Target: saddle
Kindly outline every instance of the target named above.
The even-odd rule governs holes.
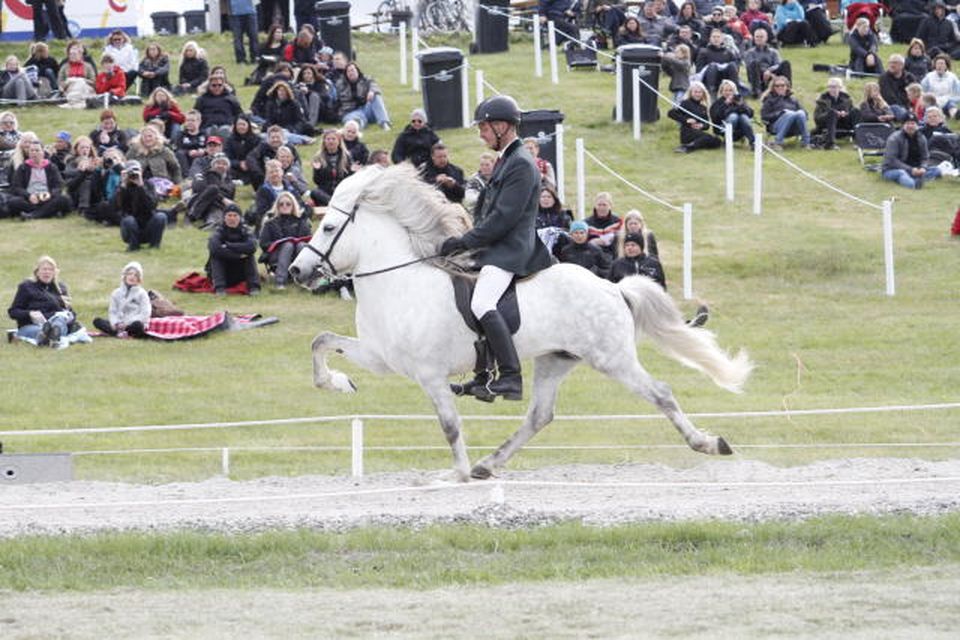
[[[471,277],[451,274],[456,304],[458,310],[470,330],[477,334],[479,339],[484,339],[478,319],[474,315],[471,309],[471,300],[476,283],[476,279]],[[515,334],[518,330],[521,322],[515,286],[516,277],[501,297],[497,304],[497,309],[506,321],[511,333]]]

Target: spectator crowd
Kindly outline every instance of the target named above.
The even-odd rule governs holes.
[[[330,49],[307,19],[289,40],[281,24],[268,25],[263,41],[258,40],[252,1],[234,0],[230,17],[236,62],[250,65],[250,74],[240,82],[257,87],[249,105],[240,103],[236,81],[193,40],[174,52],[165,50],[161,39],[144,41],[142,54],[123,30],[110,32],[96,61],[81,40],[66,40],[61,61],[45,41],[34,42],[25,62],[10,54],[0,75],[0,95],[7,110],[0,113],[0,217],[30,221],[76,213],[98,224],[117,227],[128,251],[162,247],[165,228],[180,221],[209,231],[207,272],[218,295],[242,281],[251,295],[260,292],[260,264],[280,290],[286,286],[286,269],[309,238],[316,209],[325,206],[339,183],[366,165],[411,162],[446,198],[472,211],[493,173],[497,157],[487,151],[479,156],[474,172],[458,167],[422,109],[414,109],[388,149],[369,149],[361,139],[367,126],[392,130],[387,101],[377,81],[345,52]],[[678,124],[679,153],[719,148],[728,123],[734,139],[753,149],[756,127],[764,127],[775,151],[796,141],[801,148],[834,149],[862,123],[889,128],[881,177],[914,190],[940,176],[939,161],[960,161],[960,142],[946,122],[960,117],[960,81],[950,68],[960,52],[958,16],[939,0],[927,8],[900,3],[893,25],[912,30],[905,51],[881,58],[878,13],[873,2],[842,3],[846,18],[842,34],[850,53],[843,70],[867,80],[860,98],[850,96],[842,79],[833,74],[813,105],[804,106],[793,92],[788,46],[817,47],[835,35],[824,5],[812,0],[739,0],[730,6],[716,0],[677,2],[648,0],[639,8],[608,1],[540,0],[539,16],[555,21],[560,37],[579,38],[582,28],[592,29],[597,46],[644,44],[658,46],[674,103],[667,116]],[[524,144],[535,158],[542,182],[537,232],[557,260],[574,263],[615,281],[632,274],[644,274],[667,287],[655,237],[636,208],[617,216],[610,193],[597,193],[590,217],[577,222],[559,199],[554,168],[540,155],[539,140],[530,137]],[[97,109],[96,126],[89,131],[65,130],[46,141],[19,126],[16,107],[34,101]],[[57,286],[55,261],[40,261],[32,285],[17,293],[18,301],[49,294]],[[50,310],[14,304],[9,311],[24,334],[36,338],[37,310],[46,318]],[[142,267],[131,261],[115,294],[119,308],[143,279]],[[112,313],[97,326],[106,333],[141,334],[137,321],[120,320]],[[142,104],[142,120],[120,123],[114,104]],[[51,328],[42,323],[46,342],[57,343],[68,327]],[[244,210],[240,193],[248,188],[254,203]]]

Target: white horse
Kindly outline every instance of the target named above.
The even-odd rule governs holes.
[[[516,285],[522,324],[514,337],[519,356],[535,360],[533,398],[522,426],[502,445],[471,468],[449,377],[473,370],[475,337],[456,309],[450,275],[431,260],[444,238],[466,232],[470,220],[459,205],[450,204],[439,191],[419,180],[413,167],[406,164],[387,168],[369,167],[340,183],[318,231],[290,268],[295,281],[305,284],[322,274],[353,273],[357,304],[356,319],[357,339],[323,331],[313,341],[314,382],[317,387],[351,393],[357,389],[345,374],[328,368],[327,355],[334,351],[373,373],[399,373],[417,382],[433,402],[444,434],[453,451],[454,469],[461,480],[487,478],[552,420],[557,391],[562,379],[581,361],[617,380],[664,412],[693,450],[709,454],[732,454],[726,441],[697,429],[682,412],[668,385],[653,379],[637,360],[636,343],[642,334],[649,335],[662,352],[710,377],[719,386],[739,393],[753,366],[744,351],[731,358],[719,348],[711,331],[686,326],[674,302],[654,281],[642,276],[629,277],[614,285],[575,265],[557,264]]]

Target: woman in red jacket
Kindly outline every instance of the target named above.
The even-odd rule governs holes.
[[[185,117],[176,101],[167,89],[158,86],[150,95],[145,104],[143,111],[143,119],[145,123],[155,120],[160,120],[164,123],[165,131],[165,137],[169,140],[176,140],[182,125],[185,121]]]

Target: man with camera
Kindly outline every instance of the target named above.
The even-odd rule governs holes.
[[[154,248],[159,248],[168,219],[165,214],[156,210],[158,200],[152,186],[145,184],[141,164],[133,159],[123,165],[120,184],[115,192],[112,203],[115,210],[120,216],[121,236],[127,247],[127,251],[137,251],[145,243]]]

